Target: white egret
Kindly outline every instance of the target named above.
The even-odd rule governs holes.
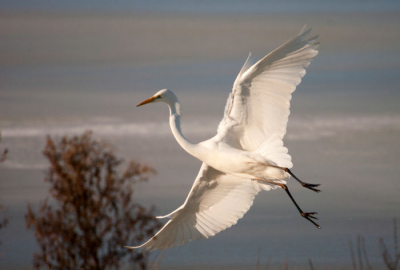
[[[292,176],[305,187],[317,192],[317,184],[309,184],[301,181],[288,169],[292,167],[291,157],[282,140],[286,132],[291,95],[305,74],[305,69],[317,54],[318,43],[317,36],[308,38],[310,31],[304,27],[297,35],[254,64],[250,64],[250,54],[233,85],[233,89],[227,101],[223,118],[219,125],[217,133],[213,138],[196,144],[190,142],[183,136],[180,126],[181,111],[179,102],[175,94],[167,89],[161,90],[153,96],[137,105],[138,106],[150,103],[163,102],[169,106],[170,112],[169,122],[173,134],[180,146],[189,153],[203,162],[197,177],[184,204],[170,214],[157,218],[171,218],[150,240],[141,245],[127,248],[163,249],[184,244],[191,241],[209,237],[235,224],[249,209],[253,202],[255,196],[261,189],[268,190],[282,187],[289,196],[302,216],[319,228],[321,227],[311,219],[317,219],[314,212],[303,212],[288,190],[285,179]]]

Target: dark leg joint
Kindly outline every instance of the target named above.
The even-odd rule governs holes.
[[[318,213],[314,212],[303,212],[302,210],[294,199],[289,191],[288,187],[284,184],[277,184],[282,187],[290,198],[298,210],[302,217],[306,218],[306,219],[312,223],[318,228],[320,229],[321,227],[315,222],[311,219],[314,219],[318,220],[318,218],[313,215],[315,215]]]
[[[322,191],[314,187],[317,187],[321,185],[319,184],[314,184],[306,183],[302,181],[293,174],[290,170],[291,169],[285,168],[283,168],[284,171],[288,173],[304,187],[314,191],[317,192],[318,192]]]
[[[280,184],[278,185],[282,187],[282,189],[287,190],[288,190],[287,186],[284,184]]]
[[[269,180],[260,178],[258,179],[253,179],[255,180],[265,182],[279,186],[285,191],[290,198],[301,215],[301,216],[305,218],[315,225],[316,227],[320,229],[321,227],[316,223],[311,219],[319,219],[313,215],[315,215],[318,213],[314,212],[303,212],[301,208],[300,208],[295,200],[292,196],[286,184],[279,183]]]

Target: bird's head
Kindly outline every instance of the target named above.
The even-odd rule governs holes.
[[[159,91],[151,97],[138,104],[137,107],[150,103],[159,102],[164,102],[168,104],[172,104],[176,102],[177,102],[177,98],[173,92],[171,90],[167,89],[163,89]]]

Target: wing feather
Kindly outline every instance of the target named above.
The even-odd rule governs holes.
[[[259,191],[254,186],[251,180],[244,179],[225,174],[210,167],[203,163],[199,173],[184,204],[168,216],[172,215],[170,220],[149,240],[145,243],[139,246],[126,248],[143,248],[151,250],[158,249],[163,249],[184,244],[191,241],[210,237],[235,224],[248,211],[252,204],[255,196]]]
[[[256,150],[260,145],[270,137],[276,135],[282,140],[286,132],[287,123],[290,112],[290,105],[291,95],[295,90],[301,79],[306,73],[305,69],[310,63],[310,62],[318,53],[317,49],[319,45],[317,41],[317,36],[307,38],[311,30],[304,27],[298,34],[250,67],[247,60],[240,72],[234,83],[232,92],[228,98],[225,110],[224,117],[219,125],[217,137],[233,146],[241,148],[245,150],[252,151]]]

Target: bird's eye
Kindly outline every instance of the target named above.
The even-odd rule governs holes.
[[[161,95],[159,95],[155,97],[158,99],[161,98]]]

